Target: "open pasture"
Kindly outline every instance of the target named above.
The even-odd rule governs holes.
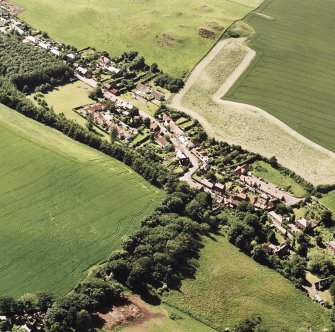
[[[242,253],[222,236],[218,236],[213,240],[206,238],[204,242],[205,246],[201,254],[199,266],[194,279],[184,280],[180,292],[174,291],[167,294],[163,299],[169,304],[175,306],[182,311],[186,312],[216,329],[222,331],[227,327],[232,327],[240,321],[255,315],[260,315],[262,319],[261,328],[267,331],[319,331],[330,326],[330,320],[325,309],[310,300],[307,295],[298,290],[287,280],[274,271],[260,265]]]
[[[120,247],[123,236],[133,233],[139,226],[141,219],[151,213],[164,196],[163,192],[151,186],[130,168],[115,160],[69,139],[60,133],[26,118],[4,106],[0,106],[0,226],[0,295],[8,294],[18,296],[24,293],[44,290],[51,291],[58,295],[66,294],[78,281],[82,280],[91,266],[106,259],[111,251]]]
[[[201,59],[229,25],[235,20],[243,18],[246,14],[261,4],[263,0],[245,0],[241,1],[221,0],[195,0],[191,1],[175,0],[164,1],[158,0],[135,1],[131,0],[118,1],[102,0],[79,0],[75,1],[61,0],[14,0],[13,2],[25,9],[19,16],[35,27],[47,32],[56,40],[82,48],[89,46],[102,50],[107,50],[113,57],[126,51],[137,50],[145,57],[148,63],[156,62],[165,71],[173,75],[179,76],[188,71]],[[200,36],[199,31],[204,31],[204,37]]]
[[[321,3],[317,0],[267,0],[260,9],[247,15],[246,21],[257,31],[250,45],[257,53],[257,57],[251,66],[226,95],[225,99],[246,103],[262,108],[304,136],[318,144],[330,150],[335,152],[335,111],[334,107],[335,97],[334,83],[335,69],[334,55],[335,51],[335,45],[332,41],[335,30],[335,2],[331,0],[326,0]]]

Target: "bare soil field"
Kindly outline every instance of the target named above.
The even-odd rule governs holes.
[[[172,106],[197,118],[207,131],[209,135],[233,144],[238,144],[251,151],[270,157],[275,155],[282,164],[302,176],[307,180],[315,184],[335,182],[335,154],[302,136],[276,118],[259,108],[250,105],[221,100],[224,95],[236,81],[254,59],[255,52],[246,46],[244,38],[221,40],[192,72],[183,90],[172,99]]]
[[[155,319],[163,318],[164,314],[161,312],[152,310],[149,305],[136,296],[129,296],[124,299],[119,303],[110,307],[105,308],[105,310],[97,313],[97,315],[101,321],[105,330],[112,330],[117,327],[123,325],[127,325],[127,327],[133,327],[131,328],[141,329],[145,327],[145,323]]]

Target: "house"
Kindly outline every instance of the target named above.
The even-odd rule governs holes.
[[[187,145],[188,140],[187,137],[183,136],[179,136],[181,137],[178,137],[178,139],[183,145]]]
[[[118,89],[114,88],[112,88],[111,91],[111,93],[117,96],[121,93],[120,92]]]
[[[225,191],[225,185],[217,182],[214,184],[214,189],[219,192],[222,193],[226,192]]]
[[[178,150],[177,153],[177,158],[178,158],[181,165],[186,166],[187,166],[189,162],[189,158],[180,150]]]
[[[38,40],[36,37],[32,36],[28,36],[25,38],[25,42],[26,41],[33,44],[37,44]]]
[[[111,64],[111,63],[110,59],[105,56],[101,56],[100,59],[101,64],[106,67],[110,66]]]
[[[152,95],[155,100],[160,101],[164,101],[165,99],[164,93],[163,95],[161,92],[154,90],[152,90]]]
[[[334,255],[335,253],[335,241],[329,241],[326,245],[327,249],[333,253]]]
[[[249,172],[249,166],[248,164],[244,164],[239,166],[235,169],[235,173],[238,177],[239,176],[247,174],[248,170]]]
[[[204,186],[210,189],[213,189],[214,186],[215,185],[206,179],[202,179],[198,181],[200,183]]]
[[[45,43],[41,41],[38,45],[40,47],[46,50],[49,50],[50,48],[50,44],[46,43]]]
[[[92,78],[93,74],[92,71],[86,68],[84,68],[80,66],[77,68],[77,72],[81,75],[87,78]]]
[[[120,72],[120,69],[118,69],[112,66],[108,66],[110,67],[107,67],[107,70],[113,73],[117,73],[116,74]]]
[[[273,223],[282,224],[283,222],[283,218],[282,216],[278,214],[273,211],[272,211],[268,213],[268,217]]]
[[[271,243],[267,243],[263,245],[263,247],[267,252],[271,252],[275,254],[279,257],[282,258],[288,254],[289,252],[289,245],[285,244],[283,244],[279,246],[277,246]]]
[[[248,195],[244,193],[240,192],[237,193],[233,195],[233,199],[241,202],[242,201],[249,201]]]
[[[62,53],[56,48],[53,48],[49,51],[56,56],[60,57]]]
[[[296,226],[304,232],[310,230],[312,227],[312,223],[304,218],[303,218],[296,220]]]
[[[102,88],[108,91],[111,91],[113,89],[113,85],[109,83],[104,83],[102,87],[104,87]]]
[[[155,133],[153,134],[158,134],[160,131],[160,127],[158,123],[154,121],[151,121],[149,126],[150,132]]]
[[[176,134],[176,135],[181,136],[185,135],[184,131],[177,126],[175,122],[174,122],[170,116],[164,113],[161,116],[162,120],[163,118],[164,124],[165,126],[169,126],[170,130]]]
[[[151,92],[150,88],[149,87],[142,83],[138,83],[136,87],[136,89],[140,92],[144,94],[150,94]]]
[[[101,103],[94,103],[96,104],[92,104],[84,106],[83,109],[87,115],[88,114],[102,111],[105,109],[105,104]]]
[[[157,138],[157,143],[162,147],[165,149],[166,149],[170,146],[172,145],[162,136],[160,134]]]
[[[67,54],[66,57],[67,60],[71,62],[73,62],[79,58],[78,54]]]

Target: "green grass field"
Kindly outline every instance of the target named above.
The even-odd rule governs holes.
[[[306,196],[307,192],[296,182],[291,178],[281,173],[277,170],[273,168],[268,164],[262,161],[258,161],[253,164],[253,174],[258,177],[262,178],[266,181],[270,182],[284,189],[288,189],[294,196],[299,198]]]
[[[324,0],[321,7],[318,0],[305,1],[301,0],[267,0],[261,7],[260,13],[269,16],[269,18],[253,13],[249,14],[246,20],[256,31],[256,36],[251,43],[251,47],[257,51],[258,57],[250,68],[230,91],[225,98],[258,106],[276,117],[304,136],[330,150],[335,151],[335,112],[333,107],[335,100],[335,92],[332,87],[335,74],[334,56],[335,44],[331,42],[334,29],[335,4],[333,0]]]
[[[76,81],[76,82],[55,88],[52,92],[45,94],[45,99],[49,106],[53,106],[56,113],[64,113],[67,118],[74,120],[80,124],[84,126],[86,122],[83,118],[73,111],[74,108],[84,105],[96,102],[88,97],[91,90],[89,86],[80,81]]]
[[[218,236],[213,240],[205,239],[205,245],[200,258],[200,266],[193,280],[186,280],[182,283],[181,292],[174,291],[165,296],[164,300],[171,304],[222,331],[227,327],[232,327],[240,320],[255,315],[260,315],[262,319],[261,327],[269,331],[307,331],[311,325],[314,331],[321,331],[322,328],[329,327],[331,323],[325,309],[310,300],[307,296],[297,289],[288,281],[275,272],[258,264],[229,243],[224,237]]]
[[[332,210],[335,216],[335,191],[333,191],[329,193],[322,198],[321,197],[321,202],[331,210]]]
[[[9,294],[16,296],[45,289],[61,296],[69,291],[75,284],[84,278],[89,267],[106,259],[111,251],[120,247],[123,236],[133,233],[139,226],[141,219],[151,213],[164,196],[163,192],[151,186],[137,174],[124,164],[69,139],[60,133],[22,116],[0,105],[0,153],[1,157],[0,172],[0,295]]]
[[[81,116],[77,113],[73,111],[74,108],[88,104],[95,103],[95,101],[89,98],[89,94],[92,89],[87,85],[80,81],[77,81],[72,83],[57,87],[54,90],[43,95],[45,100],[49,106],[52,106],[57,114],[63,113],[67,118],[73,120],[82,126],[86,126],[87,121]],[[109,135],[99,128],[95,127],[96,132],[101,136],[109,140]],[[34,101],[32,94],[29,98]]]
[[[198,29],[203,28],[213,31],[218,39],[224,31],[234,20],[242,18],[249,12],[261,4],[263,0],[244,0],[240,1],[222,0],[194,0],[190,2],[179,0],[162,1],[158,0],[135,1],[83,0],[72,1],[64,0],[14,0],[13,2],[25,9],[20,15],[21,18],[37,28],[47,32],[56,40],[74,45],[79,48],[91,46],[101,50],[107,50],[113,57],[129,50],[137,50],[146,58],[148,63],[156,62],[164,70],[171,74],[179,76],[191,69],[209,49],[214,44],[215,40],[207,39],[199,36]]]

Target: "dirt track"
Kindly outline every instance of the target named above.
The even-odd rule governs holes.
[[[317,151],[318,155],[322,157],[322,160],[326,160],[328,165],[323,168],[327,168],[327,172],[319,172],[323,174],[316,174],[318,160],[314,160],[314,168],[311,167],[307,172],[304,170],[310,166],[306,165],[300,165],[299,158],[293,161],[291,156],[284,156],[280,161],[287,167],[292,169],[315,184],[335,182],[335,153],[334,153],[315,143],[298,133],[281,121],[265,111],[257,107],[251,105],[222,100],[221,98],[225,95],[236,81],[248,67],[256,54],[255,51],[244,45],[245,39],[241,37],[239,40],[231,39],[220,41],[198,65],[191,74],[181,92],[175,95],[172,101],[171,106],[192,116],[198,119],[210,136],[215,136],[222,139],[222,133],[218,132],[218,128],[214,128],[212,124],[210,124],[206,118],[193,109],[183,106],[183,99],[195,83],[205,75],[205,71],[207,67],[219,54],[225,48],[229,48],[232,43],[238,43],[245,48],[246,54],[243,60],[240,64],[211,97],[214,102],[219,106],[223,106],[224,111],[219,114],[235,114],[235,120],[238,113],[245,118],[255,118],[259,117],[261,122],[266,126],[267,123],[271,123],[271,125],[276,127],[287,135],[287,142],[291,142],[293,146],[305,146],[305,155]],[[247,145],[246,148],[259,153],[264,153],[260,146],[258,150],[255,140],[253,146]],[[242,144],[238,140],[232,141],[228,136],[223,138],[231,143],[238,144]],[[265,134],[262,141],[267,142]],[[276,148],[272,151],[276,155]],[[277,146],[282,143],[278,140]],[[299,153],[298,149],[294,155]],[[259,146],[263,145],[260,141]],[[304,148],[300,147],[300,151]]]

